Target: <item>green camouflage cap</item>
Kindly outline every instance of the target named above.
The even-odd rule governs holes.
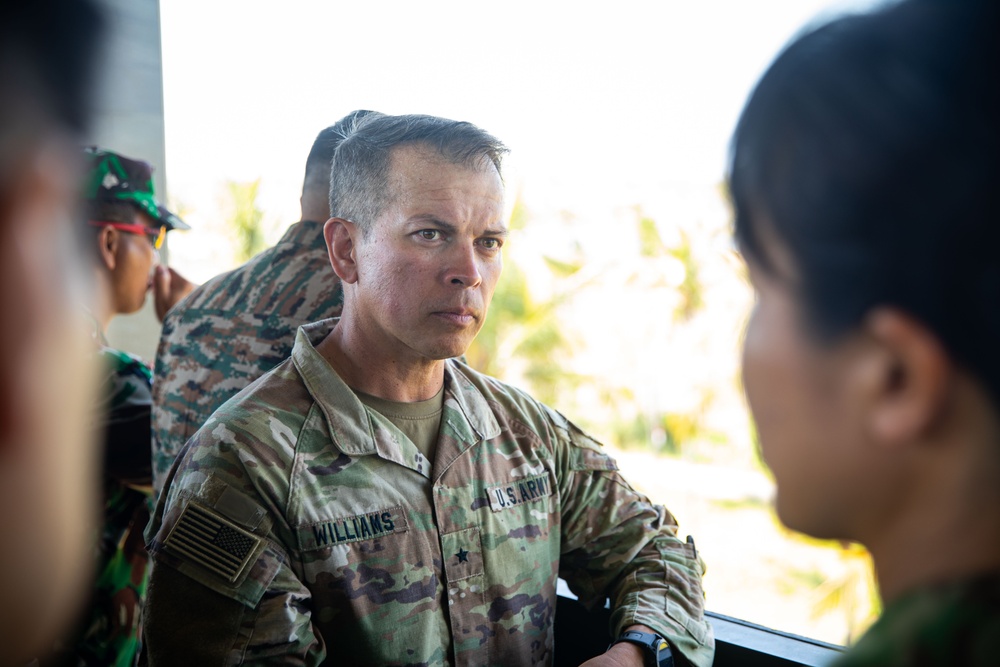
[[[121,202],[130,203],[168,229],[191,229],[177,215],[171,212],[155,198],[152,177],[152,168],[149,163],[128,158],[112,152],[94,147],[85,148],[85,158],[88,162],[89,174],[85,189],[84,195],[87,200],[98,202]]]

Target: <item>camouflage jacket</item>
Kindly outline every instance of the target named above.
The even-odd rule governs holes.
[[[695,666],[710,666],[715,651],[711,628],[703,616],[702,565],[692,545],[677,538],[675,518],[629,487],[600,446],[560,415],[517,390],[450,360],[446,362],[443,422],[433,464],[382,415],[364,406],[313,347],[336,323],[332,320],[300,328],[291,358],[221,407],[190,442],[172,470],[147,534],[155,562],[147,630],[150,664],[207,664],[208,657],[191,647],[226,633],[223,664],[344,665],[544,665],[552,663],[556,578],[561,575],[583,602],[596,605],[611,597],[613,632],[641,622],[662,632]],[[237,601],[203,621],[190,615],[223,599]],[[171,638],[189,637],[179,654]],[[187,607],[171,615],[170,605]]]
[[[264,251],[239,268],[216,277],[201,286],[170,311],[164,320],[155,366],[153,433],[153,487],[158,493],[171,464],[183,445],[221,404],[290,355],[297,326],[340,314],[343,290],[329,263],[321,222],[305,221],[292,225],[277,245]]]
[[[94,418],[105,434],[104,491],[103,523],[95,544],[96,578],[90,601],[85,611],[76,636],[59,651],[56,660],[60,664],[125,667],[135,664],[139,652],[141,633],[141,612],[148,580],[148,558],[141,533],[149,518],[150,463],[148,454],[151,399],[150,391],[151,373],[141,360],[124,352],[101,346],[98,351],[103,372]]]
[[[834,663],[835,667],[916,667],[922,665],[946,665],[954,667],[985,667],[1000,664],[1000,572],[961,582],[924,588],[904,596],[889,606],[881,617],[845,656]]]

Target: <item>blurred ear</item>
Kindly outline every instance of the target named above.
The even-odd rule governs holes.
[[[118,230],[109,226],[105,226],[100,228],[97,238],[97,251],[100,263],[103,266],[109,271],[114,271],[117,265],[118,254],[121,248],[122,238]]]
[[[888,308],[877,308],[866,318],[864,328],[874,345],[867,361],[865,372],[870,401],[869,430],[876,442],[892,447],[904,446],[920,439],[935,427],[946,409],[954,375],[955,367],[938,339],[926,326],[899,310]]]
[[[356,257],[356,240],[360,237],[361,231],[353,222],[340,218],[331,218],[324,224],[324,234],[332,267],[340,279],[345,283],[352,284],[357,282],[358,276]]]

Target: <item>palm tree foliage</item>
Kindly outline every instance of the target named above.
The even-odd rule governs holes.
[[[262,226],[264,214],[257,202],[260,183],[260,179],[249,182],[226,181],[226,185],[231,207],[231,213],[228,221],[236,237],[237,246],[236,253],[236,259],[241,264],[247,261],[266,247]]]

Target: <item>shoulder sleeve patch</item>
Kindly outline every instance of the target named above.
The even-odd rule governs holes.
[[[571,422],[567,422],[569,439],[574,448],[573,468],[576,470],[617,471],[618,467],[616,461],[605,452],[601,444],[585,433]]]
[[[236,583],[247,572],[248,568],[263,546],[263,539],[239,527],[216,512],[194,502],[189,502],[164,542],[164,548],[187,560],[198,564],[222,577],[231,584]]]

